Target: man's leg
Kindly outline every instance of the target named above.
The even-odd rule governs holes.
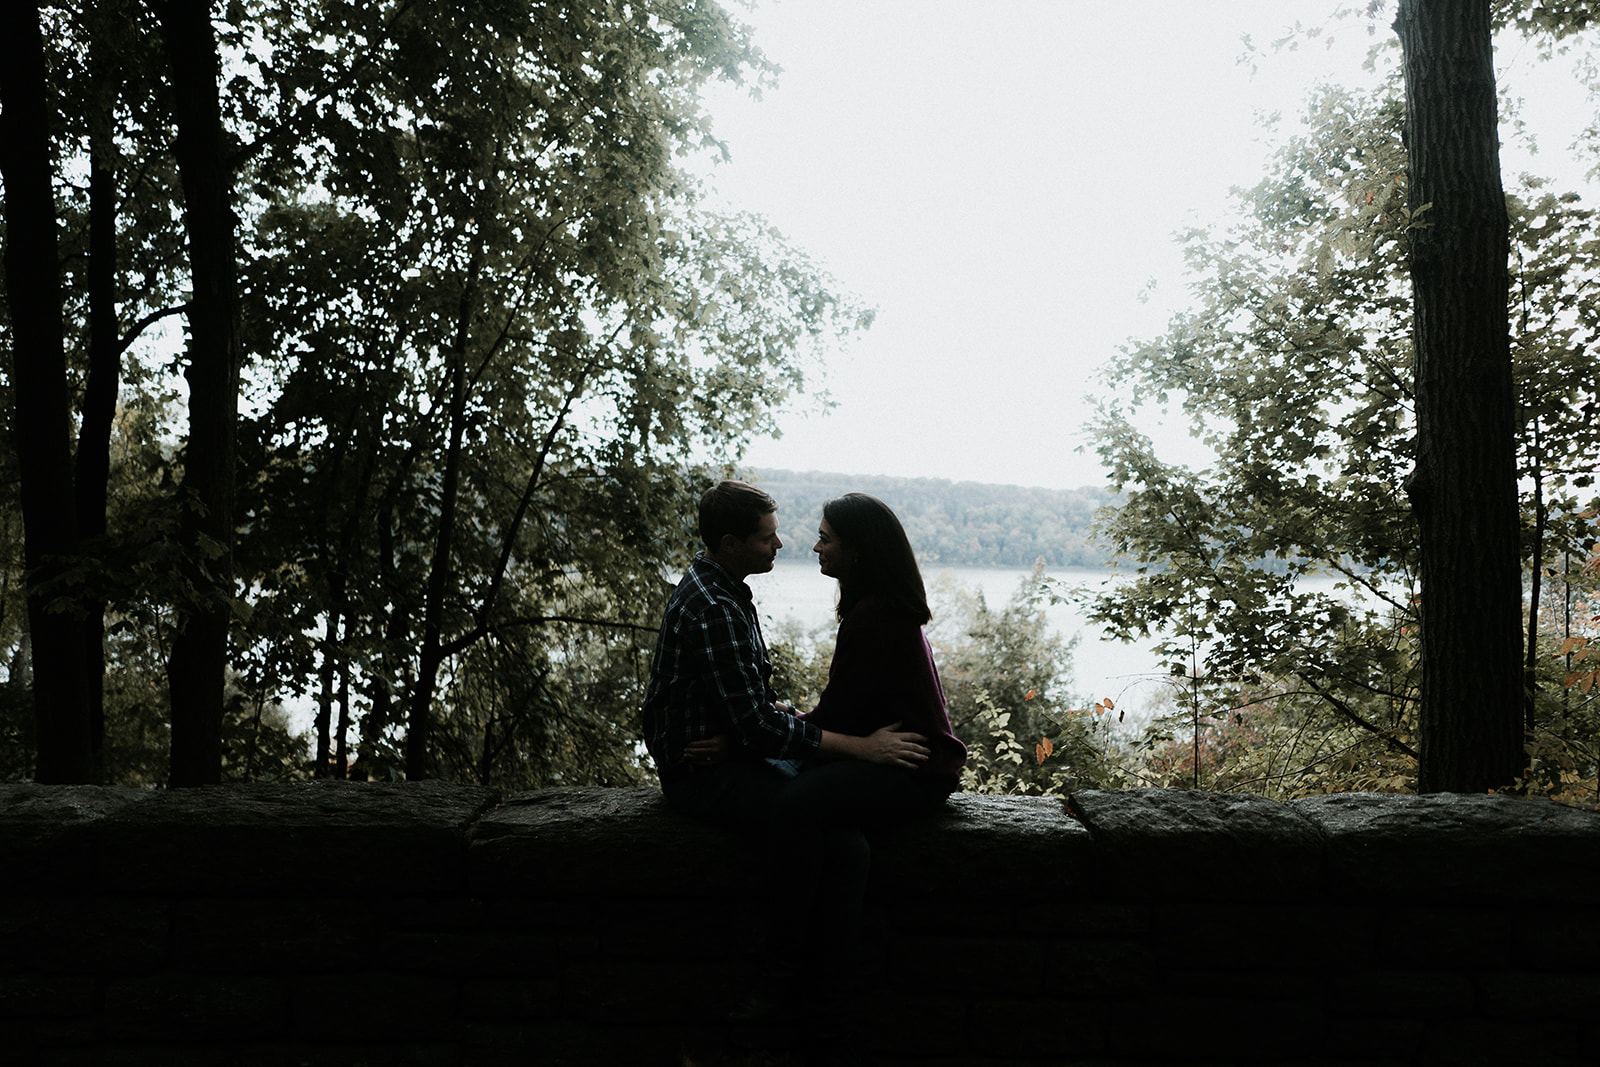
[[[691,817],[735,830],[765,832],[770,823],[773,805],[780,790],[792,777],[765,761],[728,763],[696,770],[663,786],[664,796],[670,806]]]

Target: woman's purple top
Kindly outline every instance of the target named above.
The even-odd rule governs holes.
[[[876,596],[865,596],[841,621],[826,686],[815,708],[799,716],[822,729],[864,737],[887,725],[900,721],[902,730],[928,736],[931,756],[914,774],[957,785],[967,749],[953,734],[932,652],[920,625]]]

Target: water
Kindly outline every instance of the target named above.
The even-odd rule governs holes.
[[[1078,635],[1081,640],[1073,656],[1072,690],[1089,703],[1110,697],[1119,709],[1138,710],[1166,692],[1168,674],[1146,647],[1108,639],[1088,621],[1080,607],[1074,603],[1042,604],[1050,628],[1066,639]],[[765,629],[770,637],[785,620],[792,620],[807,630],[835,626],[834,601],[836,582],[819,574],[814,561],[781,559],[772,572],[748,577]],[[940,587],[951,582],[982,593],[993,610],[1004,605],[1031,571],[1007,568],[955,567],[924,573],[936,619],[941,606]],[[1047,576],[1070,585],[1096,588],[1111,580],[1111,572],[1100,568],[1058,568],[1045,571]]]

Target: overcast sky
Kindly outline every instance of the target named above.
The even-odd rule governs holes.
[[[783,438],[756,442],[745,457],[751,465],[1071,488],[1105,481],[1092,452],[1078,453],[1098,366],[1130,337],[1157,334],[1185,296],[1174,231],[1225,216],[1229,188],[1259,181],[1268,147],[1255,120],[1264,111],[1295,117],[1309,87],[1323,77],[1354,85],[1374,80],[1362,67],[1371,44],[1392,35],[1388,25],[1332,21],[1338,0],[1145,0],[1123,4],[1068,0],[765,0],[743,16],[783,74],[759,102],[722,88],[706,96],[717,133],[730,144],[734,162],[715,169],[712,180],[729,205],[762,213],[879,313],[872,329],[830,360],[825,384],[838,406],[824,416],[805,398],[782,417]],[[1328,29],[1291,52],[1270,47],[1297,25]],[[1520,51],[1500,57],[1500,67],[1527,72],[1533,59]],[[1247,35],[1260,51],[1256,63],[1241,63]]]

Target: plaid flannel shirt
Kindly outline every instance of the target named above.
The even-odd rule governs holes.
[[[774,758],[799,758],[815,754],[821,742],[821,729],[775,709],[776,696],[769,683],[772,669],[748,586],[712,560],[701,554],[694,561],[668,602],[659,633],[642,717],[646,744],[664,780],[693,769],[683,759],[683,748],[690,742],[729,732],[736,734],[749,755]]]

